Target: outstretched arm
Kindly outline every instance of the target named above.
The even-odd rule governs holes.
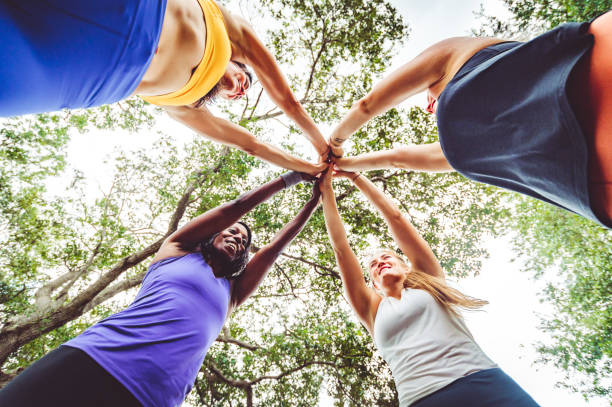
[[[300,211],[296,217],[282,228],[275,236],[270,243],[260,249],[248,263],[245,270],[233,283],[232,288],[231,303],[230,307],[235,308],[241,304],[254,292],[266,275],[269,269],[288,244],[299,234],[317,206],[320,198],[319,184],[315,184],[312,197]]]
[[[259,140],[244,128],[229,121],[212,115],[205,107],[195,108],[187,106],[166,106],[165,109],[172,118],[186,125],[203,136],[226,145],[237,148],[251,155],[281,167],[300,172],[316,175],[324,169],[324,164],[313,164],[288,154],[277,148]]]
[[[232,225],[256,206],[265,201],[281,190],[293,185],[299,181],[311,177],[307,175],[294,172],[289,172],[278,178],[252,190],[229,202],[212,209],[193,219],[169,236],[160,248],[153,261],[155,262],[167,257],[178,255],[175,253],[193,251],[204,239]]]
[[[435,44],[376,84],[366,96],[355,103],[330,136],[329,144],[336,152],[345,140],[369,120],[395,106],[408,98],[429,88],[436,89],[438,95],[460,68],[475,52],[493,43],[500,42],[500,39],[484,38],[457,37],[447,39]]]
[[[369,180],[364,176],[352,173],[345,173],[344,175],[350,178],[359,189],[376,207],[383,216],[388,226],[395,241],[403,252],[408,258],[415,269],[437,277],[444,278],[444,272],[431,248],[410,222],[402,213],[395,203],[390,199]]]
[[[344,157],[335,159],[335,163],[338,168],[345,171],[360,171],[378,169],[390,169],[395,168],[422,171],[435,172],[454,171],[446,159],[438,142],[434,143],[419,145],[399,146],[389,150],[372,152],[353,157]]]
[[[340,270],[344,288],[352,308],[370,333],[373,333],[375,316],[381,297],[371,288],[367,286],[360,263],[349,245],[346,233],[339,214],[331,182],[332,174],[331,168],[323,177],[321,184],[321,189],[324,214],[329,237]]]
[[[233,52],[232,59],[242,62],[252,67],[266,92],[275,104],[302,129],[305,135],[320,155],[324,154],[327,150],[327,143],[312,119],[294,95],[286,79],[273,56],[260,40],[248,22],[241,17],[231,14],[225,8],[220,7],[223,13],[231,42],[233,46]]]

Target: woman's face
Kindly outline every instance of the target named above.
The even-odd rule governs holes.
[[[370,275],[374,283],[375,287],[380,288],[394,283],[399,279],[403,279],[407,271],[406,265],[399,259],[395,256],[385,251],[383,251],[371,258],[369,265],[369,269]]]
[[[244,96],[246,92],[251,85],[249,77],[242,68],[235,63],[230,61],[223,76],[220,81],[221,85],[218,95],[223,98],[229,100],[237,100]]]
[[[217,235],[212,244],[219,253],[224,253],[231,261],[244,253],[246,245],[248,241],[248,232],[244,226],[237,222]]]

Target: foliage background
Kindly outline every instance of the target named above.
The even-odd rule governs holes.
[[[88,111],[64,112],[5,120],[0,129],[0,342],[1,380],[5,383],[26,366],[99,319],[128,305],[154,252],[166,235],[189,219],[279,174],[278,170],[248,156],[195,137],[179,144],[176,135],[155,134],[162,113],[136,99]],[[468,181],[456,174],[430,174],[396,171],[372,171],[368,175],[404,208],[440,258],[447,273],[458,278],[476,275],[487,253],[483,242],[495,235],[512,235],[513,252],[523,261],[526,273],[551,282],[539,297],[556,308],[556,318],[541,320],[541,330],[551,338],[538,346],[541,363],[554,365],[568,373],[561,384],[589,398],[610,396],[612,238],[608,232],[584,220],[541,203]],[[319,209],[252,299],[233,314],[205,361],[189,401],[193,405],[227,406],[244,405],[316,405],[323,389],[336,405],[397,405],[391,374],[345,302]],[[333,123],[380,77],[393,53],[409,39],[409,28],[393,6],[384,1],[336,0],[297,1],[261,0],[247,9],[251,21],[273,18],[275,22],[267,31],[255,25],[277,57],[306,108],[317,122]],[[92,193],[91,181],[69,167],[66,150],[70,137],[99,137],[99,131],[151,132],[151,143],[136,152],[119,152],[110,158],[114,168],[108,187]],[[395,143],[425,143],[437,140],[435,121],[418,108],[394,109],[369,123],[354,136],[351,154],[391,147]],[[255,86],[245,101],[233,106],[221,104],[216,109],[261,137],[297,155],[313,158],[297,131]],[[592,8],[580,8],[582,2],[520,1],[504,1],[514,17],[504,23],[483,14],[481,31],[495,30],[498,35],[551,27],[570,18],[584,19],[610,7],[610,2],[588,2]],[[354,249],[364,255],[371,247],[393,244],[379,216],[348,183],[336,184],[340,209]],[[280,194],[246,217],[256,232],[255,245],[262,246],[309,198],[310,188],[301,186]],[[54,190],[51,185],[64,184],[65,190]]]

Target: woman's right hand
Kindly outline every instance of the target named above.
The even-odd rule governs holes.
[[[328,163],[324,162],[318,162],[320,163],[312,164],[314,163],[309,163],[309,168],[302,171],[314,177],[326,170],[326,169],[329,165]]]
[[[336,166],[339,170],[348,171],[357,171],[362,169],[359,166],[359,156],[355,157],[347,157],[337,158],[333,161],[335,162]]]

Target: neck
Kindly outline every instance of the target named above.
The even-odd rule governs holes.
[[[226,268],[222,261],[218,261],[214,256],[209,256],[213,258],[211,258],[207,260],[208,265],[210,266],[215,277],[218,278],[225,277],[224,272]]]
[[[397,299],[401,299],[401,294],[404,287],[403,286],[403,279],[398,279],[394,281],[394,282],[383,287],[383,291],[387,297],[392,297]]]

